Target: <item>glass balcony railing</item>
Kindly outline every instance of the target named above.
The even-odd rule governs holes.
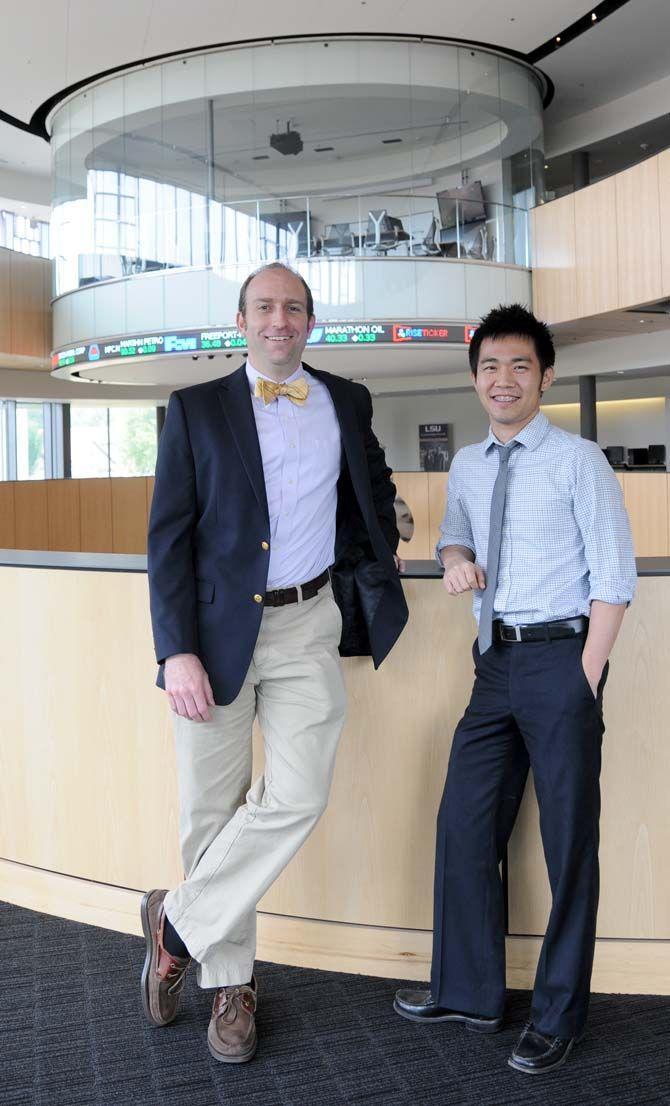
[[[93,283],[181,267],[222,266],[252,267],[272,261],[327,261],[331,258],[457,260],[529,266],[529,217],[526,209],[496,202],[444,199],[440,195],[401,193],[367,195],[345,194],[313,197],[297,196],[224,203],[178,188],[117,173],[90,170],[87,198],[67,201],[55,207],[51,225],[57,295]]]

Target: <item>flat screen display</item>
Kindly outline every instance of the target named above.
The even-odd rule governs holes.
[[[486,220],[486,214],[482,186],[480,180],[458,188],[438,192],[437,196],[442,226],[445,229]]]
[[[236,327],[223,327],[197,330],[158,332],[113,338],[76,345],[54,351],[52,355],[52,369],[56,370],[79,364],[143,359],[152,356],[189,355],[194,356],[246,350],[246,340]],[[373,345],[398,346],[402,345],[469,344],[476,327],[472,324],[444,322],[418,324],[398,321],[370,322],[345,321],[315,325],[307,346],[326,348],[336,346],[363,347]]]

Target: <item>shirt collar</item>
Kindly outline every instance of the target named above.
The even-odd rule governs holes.
[[[511,441],[515,441],[522,445],[528,450],[532,451],[538,447],[546,435],[551,424],[541,410],[534,417]],[[487,437],[483,443],[483,451],[486,455],[493,445],[502,445],[490,428]]]

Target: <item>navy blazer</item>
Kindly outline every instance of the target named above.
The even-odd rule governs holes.
[[[148,568],[154,641],[159,668],[157,686],[164,687],[163,662],[174,653],[197,654],[207,671],[217,705],[226,705],[237,697],[248,670],[260,628],[264,604],[254,601],[254,594],[265,595],[269,562],[270,525],[262,461],[246,368],[245,364],[226,377],[173,392],[160,438],[148,538]],[[377,668],[396,641],[408,618],[407,606],[393,558],[398,539],[394,508],[395,489],[381,448],[371,427],[372,403],[366,387],[305,366],[329,390],[339,422],[344,460],[339,481],[333,590],[343,617],[341,655],[371,655]]]

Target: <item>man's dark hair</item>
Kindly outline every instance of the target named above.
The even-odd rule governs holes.
[[[495,339],[509,336],[527,338],[533,342],[542,373],[555,364],[555,353],[552,335],[546,323],[539,320],[521,304],[511,304],[494,307],[482,320],[471,340],[469,347],[469,362],[472,373],[476,376],[481,344],[485,338]]]
[[[281,270],[298,278],[304,287],[306,295],[306,303],[308,319],[314,315],[314,309],[313,296],[310,287],[301,275],[290,267],[282,262],[271,262],[259,268],[250,274],[245,280],[240,289],[238,304],[238,309],[239,313],[246,317],[247,297],[247,290],[250,283],[254,278],[267,271],[277,270]]]

